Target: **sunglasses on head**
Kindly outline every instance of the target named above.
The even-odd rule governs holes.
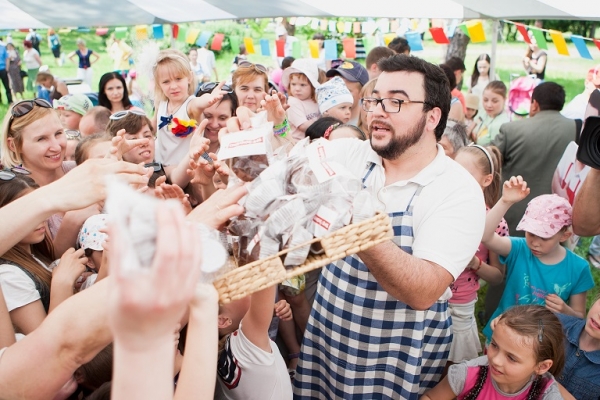
[[[146,117],[146,115],[143,111],[135,110],[123,110],[125,111],[120,111],[115,113],[110,116],[110,120],[119,120],[127,116],[129,113],[137,115]]]
[[[26,175],[30,175],[30,171],[29,171],[22,167],[17,166],[17,167],[8,168],[6,169],[0,170],[0,180],[5,181],[9,181],[13,180],[16,176],[16,174]]]
[[[214,89],[219,85],[219,82],[206,82],[201,85],[199,89],[200,92],[210,92]],[[228,93],[232,93],[233,91],[232,87],[229,85],[225,84],[222,86],[222,90]]]
[[[11,116],[14,118],[18,118],[26,115],[33,110],[36,105],[43,108],[53,108],[52,104],[47,101],[43,99],[38,98],[33,100],[24,100],[17,103],[12,107],[11,112]]]
[[[267,74],[268,70],[267,69],[264,65],[260,64],[255,64],[247,61],[243,61],[238,64],[239,69],[240,68],[253,68],[258,72]]]
[[[72,140],[79,139],[81,138],[81,134],[80,131],[77,130],[65,129],[64,132],[68,140]]]

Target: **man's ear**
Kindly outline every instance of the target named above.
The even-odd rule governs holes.
[[[530,107],[530,114],[534,114],[540,111],[539,103],[535,100],[532,100]]]
[[[541,361],[536,367],[536,374],[541,375],[542,375],[548,371],[552,366],[554,362],[550,359],[546,359],[548,360]]]

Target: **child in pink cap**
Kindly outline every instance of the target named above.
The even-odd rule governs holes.
[[[493,232],[510,206],[526,198],[530,191],[522,177],[512,177],[504,183],[502,197],[487,215],[485,231],[482,241],[489,250],[497,253],[500,257],[500,262],[506,265],[506,287],[499,304],[490,321],[514,305],[534,304],[543,305],[552,311],[582,318],[585,316],[586,302],[586,291],[595,286],[587,261],[560,245],[572,235],[568,229],[572,223],[572,208],[567,200],[557,195],[542,195],[531,200],[516,230],[525,230],[525,238],[511,237],[501,237]],[[489,322],[483,332],[490,340],[492,332]]]

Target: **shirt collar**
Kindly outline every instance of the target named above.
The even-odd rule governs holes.
[[[584,319],[580,319],[569,327],[566,332],[567,340],[584,354],[591,362],[595,364],[600,365],[600,350],[588,352],[584,351],[579,348],[579,340],[582,332],[585,328],[586,320]]]
[[[432,182],[435,178],[445,172],[448,166],[447,164],[449,160],[446,156],[444,150],[441,145],[437,144],[437,154],[433,161],[414,176],[406,181],[401,181],[403,184],[408,183],[415,183],[421,186],[425,186]],[[371,151],[368,157],[368,161],[375,164],[383,169],[383,164],[382,159],[375,151]]]

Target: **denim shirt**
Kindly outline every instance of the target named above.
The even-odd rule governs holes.
[[[587,320],[561,314],[557,314],[562,324],[566,336],[565,347],[565,367],[561,376],[556,377],[559,382],[578,400],[600,400],[600,351],[585,352],[579,348],[579,340],[581,333],[585,327],[586,321]]]

